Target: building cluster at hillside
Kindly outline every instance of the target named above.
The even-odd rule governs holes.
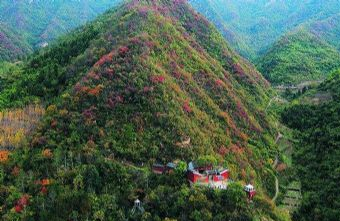
[[[214,189],[220,189],[224,190],[227,189],[229,183],[232,182],[230,178],[230,173],[228,169],[220,166],[215,168],[212,164],[202,165],[198,165],[194,162],[190,162],[187,167],[186,171],[187,179],[191,186],[199,186],[206,187]],[[164,165],[164,164],[157,163],[153,164],[152,169],[153,173],[158,175],[167,174],[173,173],[177,166],[175,163],[171,162]],[[253,185],[249,184],[244,186],[244,190],[247,194],[248,199],[251,201],[256,194],[256,191]]]

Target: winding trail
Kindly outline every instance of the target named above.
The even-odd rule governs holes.
[[[280,97],[276,96],[272,98],[271,99],[268,104],[266,108],[265,107],[265,111],[266,113],[268,109],[274,100],[279,98]]]
[[[275,202],[279,194],[279,181],[276,175],[275,177],[275,192],[276,190],[274,197],[273,196],[272,200],[275,204]]]
[[[279,194],[279,181],[276,175],[275,177],[274,175],[275,179],[275,194],[273,198],[272,199],[272,200],[275,204],[275,202]],[[274,170],[277,166],[279,161],[278,156],[277,154],[275,157],[275,161],[274,161],[272,166]],[[282,139],[284,137],[282,133],[281,135],[280,131],[277,137],[276,136],[275,144],[277,144],[281,138]]]

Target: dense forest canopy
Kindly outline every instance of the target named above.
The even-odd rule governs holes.
[[[259,70],[273,85],[281,84],[292,85],[307,81],[315,81],[322,80],[327,78],[327,74],[339,68],[340,64],[340,53],[333,47],[316,36],[303,29],[299,29],[291,33],[285,35],[268,50],[261,58],[256,61]]]
[[[61,35],[93,19],[98,15],[117,4],[121,0],[79,0],[52,0],[24,0],[20,1],[6,0],[0,1],[0,61],[9,61],[15,59],[19,59],[31,52],[35,49],[46,46],[47,44]]]
[[[231,39],[236,36],[238,39],[236,47],[242,54],[250,58],[255,58],[270,46],[285,33],[291,31],[296,27],[302,25],[317,22],[329,18],[338,14],[340,10],[340,6],[338,0],[327,0],[323,1],[317,0],[303,0],[299,1],[291,0],[286,1],[284,0],[273,1],[269,0],[258,0],[254,1],[242,0],[189,0],[196,9],[209,18],[215,23],[223,23],[225,28],[236,35],[229,35]]]
[[[6,122],[21,123],[16,115],[20,115],[25,124],[29,123],[27,116],[35,115],[40,121],[22,142],[12,145],[16,150],[0,152],[1,171],[0,188],[0,214],[3,220],[158,220],[253,220],[260,219],[289,221],[288,214],[277,208],[269,198],[275,187],[267,180],[275,180],[272,164],[277,149],[274,141],[276,134],[274,117],[264,112],[273,92],[269,84],[251,64],[234,52],[214,27],[204,18],[195,12],[185,1],[151,0],[133,0],[109,11],[94,21],[61,38],[51,46],[34,53],[27,61],[5,68],[2,74],[6,80],[0,95],[0,108]],[[232,180],[226,190],[218,190],[197,186],[190,187],[186,174],[186,166],[191,160],[228,167]],[[151,172],[151,164],[174,162],[179,165],[173,172],[167,175],[156,175]],[[256,187],[257,194],[251,203],[243,187],[250,182]],[[142,200],[143,209],[133,213],[135,199]],[[14,82],[5,71],[13,70],[18,76]],[[9,108],[24,107],[23,111]]]
[[[312,220],[337,221],[340,214],[338,187],[340,180],[340,122],[340,22],[340,5],[338,0],[255,0],[69,0],[24,0],[20,1],[2,0],[0,7],[0,219],[6,221],[20,220],[27,221],[49,220],[54,221],[105,220],[192,221],[308,221]]]
[[[337,220],[339,216],[339,198],[338,185],[340,181],[339,175],[340,163],[340,140],[339,136],[340,128],[340,105],[339,101],[340,89],[340,72],[335,72],[331,78],[320,85],[318,91],[326,91],[332,94],[333,100],[329,102],[319,105],[295,105],[284,111],[282,117],[284,122],[289,126],[297,131],[296,136],[300,142],[296,144],[296,152],[293,157],[297,167],[297,172],[302,182],[304,195],[302,206],[293,219],[301,221],[314,220],[330,221]]]

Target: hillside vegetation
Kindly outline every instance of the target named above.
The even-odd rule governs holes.
[[[207,17],[218,26],[223,34],[225,26],[232,35],[225,35],[226,39],[231,42],[233,48],[237,49],[243,55],[252,60],[257,59],[260,55],[274,44],[280,37],[293,30],[298,26],[321,21],[332,17],[338,14],[340,10],[340,6],[338,0],[327,0],[323,1],[317,0],[302,0],[298,1],[290,0],[259,0],[255,1],[243,0],[190,0],[189,2],[201,13]],[[332,38],[337,41],[339,39]],[[222,23],[224,25],[218,25]]]
[[[332,101],[318,105],[295,105],[283,112],[282,118],[287,125],[296,130],[296,137],[300,142],[295,146],[296,152],[293,158],[297,168],[298,175],[302,182],[303,200],[302,205],[298,213],[294,215],[294,220],[301,221],[314,220],[329,221],[338,219],[339,215],[339,201],[338,184],[340,180],[338,174],[340,166],[339,160],[340,154],[340,141],[339,137],[340,125],[340,107],[339,103],[340,85],[340,73],[336,72],[317,89],[321,92],[328,91],[333,97]]]
[[[143,0],[129,2],[108,12],[95,21],[62,38],[55,45],[37,53],[21,67],[21,73],[17,80],[6,84],[0,95],[0,109],[19,106],[38,101],[46,104],[47,108],[41,123],[26,144],[10,153],[5,153],[1,166],[1,184],[0,213],[3,220],[167,220],[173,219],[182,220],[289,220],[288,215],[277,209],[266,195],[272,187],[266,181],[274,178],[271,163],[277,150],[274,141],[275,133],[270,116],[266,116],[264,110],[268,102],[271,91],[269,84],[249,63],[233,52],[213,26],[189,7],[184,1]],[[184,172],[186,162],[195,159],[228,167],[234,181],[226,190],[214,190],[197,187],[190,188]],[[177,162],[183,166],[166,176],[157,176],[150,173],[150,166],[155,162]],[[258,193],[252,203],[248,201],[242,185],[249,182],[256,186]],[[132,213],[133,201],[138,198],[143,202],[144,214]]]
[[[9,28],[4,24],[0,22],[0,61],[16,59],[24,57],[24,55],[30,52],[31,50],[28,44],[24,42],[24,39],[15,32]]]
[[[8,110],[0,112],[0,149],[12,149],[21,146],[25,140],[28,135],[31,134],[37,124],[44,113],[44,109],[38,106],[28,106],[21,109]]]
[[[61,0],[24,0],[20,1],[2,0],[0,4],[0,61],[10,61],[19,59],[36,49],[44,46],[61,35],[93,19],[99,15],[122,0],[103,0],[99,1],[93,0],[81,0],[83,1],[71,0],[67,1]]]
[[[257,61],[257,66],[259,70],[268,80],[274,84],[284,84],[292,85],[307,81],[315,81],[325,79],[327,73],[331,72],[339,68],[340,60],[340,53],[330,45],[304,29],[299,29],[284,36],[277,42],[262,56]]]

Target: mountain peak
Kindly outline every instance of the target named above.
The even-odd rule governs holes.
[[[261,186],[260,177],[269,176],[262,167],[270,168],[268,149],[274,149],[271,145],[273,134],[264,110],[269,100],[269,85],[254,68],[231,49],[212,25],[194,11],[183,1],[145,1],[131,1],[105,14],[93,22],[63,38],[59,42],[35,55],[23,66],[25,72],[17,85],[21,95],[28,101],[38,100],[49,105],[42,123],[31,137],[27,146],[13,152],[11,166],[20,165],[22,172],[16,179],[20,180],[30,174],[31,178],[25,181],[25,188],[18,187],[16,194],[29,199],[28,214],[35,220],[42,220],[46,217],[57,217],[56,220],[85,219],[95,220],[98,216],[121,220],[131,217],[128,209],[137,198],[144,203],[143,216],[152,220],[167,219],[169,208],[183,207],[170,216],[183,220],[199,219],[210,220],[219,217],[224,220],[235,215],[234,211],[239,211],[237,216],[248,217],[257,216],[262,209],[250,210],[242,186],[244,182],[257,184],[259,205],[273,206],[264,198],[266,189]],[[232,178],[239,182],[230,185],[226,195],[210,195],[207,189],[194,188],[190,189],[183,168],[171,175],[158,177],[151,173],[150,165],[159,162],[163,163],[178,162],[185,166],[191,160],[228,166]],[[11,218],[10,207],[18,204],[9,195],[5,210],[7,216]],[[214,200],[226,200],[224,209],[214,209]],[[208,204],[184,204],[189,198],[202,200]],[[275,209],[271,214],[264,212],[260,216],[276,219],[279,215]],[[0,100],[14,98],[10,86]],[[159,204],[158,199],[168,201],[166,206]],[[232,196],[240,203],[235,206]],[[49,205],[40,210],[41,205]],[[42,187],[43,179],[47,184]]]

